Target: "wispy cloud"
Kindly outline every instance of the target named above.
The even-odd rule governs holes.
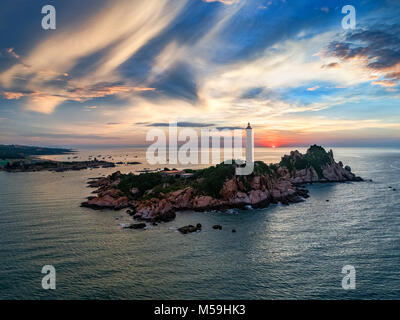
[[[209,123],[205,123],[187,122],[177,122],[177,126],[180,127],[192,127],[196,128],[211,127],[215,125],[216,124]],[[163,123],[153,123],[146,125],[149,127],[169,127],[170,125],[170,123],[165,122]]]
[[[307,91],[314,91],[319,89],[321,87],[317,85],[316,86],[307,88]]]
[[[16,53],[14,48],[8,48],[7,51],[8,54],[12,56],[12,57],[16,59],[20,59],[20,56]]]
[[[27,57],[20,58],[21,62],[14,65],[0,75],[0,83],[9,91],[17,92],[21,82],[15,79],[25,79],[23,84],[24,90],[35,92],[34,98],[26,102],[27,108],[39,112],[47,113],[52,112],[57,105],[66,100],[82,101],[93,98],[119,93],[136,92],[138,93],[155,89],[134,84],[115,86],[101,86],[105,82],[122,82],[117,69],[149,41],[162,31],[176,16],[185,4],[186,0],[171,4],[166,0],[150,0],[145,2],[137,0],[120,0],[117,5],[112,1],[108,1],[107,5],[99,9],[88,19],[78,24],[73,24],[68,28],[64,28],[35,47]],[[93,62],[90,71],[83,76],[69,78],[70,71],[74,69],[83,58],[96,53],[101,57]],[[62,86],[50,86],[46,83],[59,79],[63,81]],[[49,102],[40,101],[42,96],[48,98]],[[9,53],[17,56],[13,49],[9,49]]]
[[[372,84],[375,85],[379,85],[385,87],[394,87],[399,85],[399,82],[398,81],[382,80],[380,81],[373,81]]]
[[[238,0],[202,0],[205,2],[210,3],[214,2],[218,2],[222,3],[226,5],[231,5],[235,3],[237,3],[240,1]]]
[[[375,81],[371,83],[374,85],[390,86],[394,83],[393,80],[400,80],[399,72],[400,68],[400,38],[398,35],[400,31],[400,25],[395,24],[386,27],[380,26],[375,26],[367,30],[357,30],[346,36],[344,40],[331,42],[327,53],[344,61],[361,66],[368,72],[376,78],[381,77],[381,81]],[[387,81],[383,79],[392,80]]]
[[[84,109],[86,111],[92,111],[98,108],[96,107],[98,106],[93,105],[95,106],[85,106]]]

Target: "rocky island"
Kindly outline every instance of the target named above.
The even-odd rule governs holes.
[[[8,172],[26,172],[49,171],[59,172],[85,170],[90,168],[93,169],[115,167],[115,164],[111,162],[96,159],[87,161],[69,161],[71,162],[63,161],[44,160],[38,159],[32,160],[20,160],[9,163],[1,169]]]
[[[279,164],[272,164],[268,165],[261,161],[255,161],[254,166],[254,172],[248,176],[235,176],[236,165],[222,163],[205,169],[180,171],[165,169],[160,172],[143,173],[138,175],[116,172],[105,178],[92,179],[88,183],[90,187],[97,188],[94,192],[98,195],[90,197],[81,206],[95,209],[101,209],[105,208],[117,210],[127,208],[127,212],[136,219],[144,221],[172,221],[175,217],[175,212],[185,210],[205,211],[212,210],[221,210],[233,208],[245,208],[250,206],[254,208],[266,207],[271,203],[279,203],[286,204],[304,201],[308,194],[305,184],[319,182],[332,182],[363,181],[352,172],[351,168],[335,161],[332,150],[326,152],[324,148],[314,145],[307,150],[306,154],[302,154],[296,150],[283,157]]]

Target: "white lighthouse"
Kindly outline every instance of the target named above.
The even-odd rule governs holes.
[[[246,129],[246,164],[248,165],[254,163],[254,136],[252,128],[249,122],[248,125]]]

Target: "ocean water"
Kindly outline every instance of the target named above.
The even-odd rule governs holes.
[[[355,173],[373,182],[330,184],[315,184],[309,187],[311,197],[304,202],[288,206],[276,205],[257,210],[236,211],[232,213],[212,212],[203,213],[187,212],[178,213],[176,220],[143,230],[123,230],[119,224],[129,222],[131,218],[124,211],[92,210],[78,206],[93,190],[86,187],[87,178],[109,174],[116,169],[101,169],[72,172],[0,173],[0,299],[399,299],[400,293],[400,149],[334,148],[335,159],[351,166]],[[80,160],[92,155],[109,155],[115,160],[144,161],[144,151],[140,149],[84,150],[76,154]],[[44,290],[41,286],[42,277],[41,270],[44,265],[53,265],[57,273],[57,290]],[[341,288],[342,275],[341,270],[347,264],[356,268],[356,289],[346,291]],[[290,149],[256,149],[256,158],[268,162],[275,162]],[[201,232],[183,236],[176,231],[177,227],[198,223],[204,225]],[[136,166],[120,166],[118,170],[125,172],[145,168],[144,164]],[[213,224],[222,224],[223,230],[217,231],[212,229]],[[59,160],[68,156],[55,156]]]

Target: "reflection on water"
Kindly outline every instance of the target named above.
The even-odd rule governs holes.
[[[95,211],[79,207],[80,202],[92,192],[86,186],[87,178],[109,174],[117,169],[125,172],[150,167],[145,162],[143,149],[108,150],[88,150],[77,153],[78,160],[84,160],[90,155],[110,155],[115,161],[141,161],[143,165],[73,172],[0,173],[0,298],[121,298],[144,299],[235,298],[239,299],[356,298],[398,298],[400,285],[400,182],[400,151],[383,149],[335,149],[335,158],[350,165],[357,174],[374,182],[310,185],[311,197],[305,202],[288,206],[275,205],[259,210],[239,211],[233,214],[184,212],[178,214],[175,221],[150,227],[146,230],[122,230],[118,224],[131,220],[123,211]],[[357,290],[345,292],[341,287],[341,268],[347,264],[355,265],[357,273]],[[46,264],[54,265],[57,271],[57,288],[54,292],[41,289],[41,267]],[[290,149],[256,149],[256,158],[269,162],[276,162]],[[199,234],[182,235],[175,231],[177,227],[201,222],[203,229]],[[211,226],[218,223],[224,227],[222,231],[213,230]],[[66,160],[66,155],[51,158]]]

